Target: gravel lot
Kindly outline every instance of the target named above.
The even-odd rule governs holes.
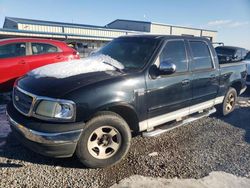
[[[173,130],[153,138],[145,138],[138,136],[133,139],[130,151],[126,158],[118,165],[104,169],[88,169],[79,163],[76,157],[65,159],[56,159],[44,157],[29,151],[18,143],[11,133],[6,119],[5,112],[6,97],[0,97],[0,187],[108,187],[125,178],[135,175],[168,178],[168,179],[176,177],[181,178],[200,178],[206,176],[213,171],[222,171],[236,175],[250,178],[250,92],[239,99],[239,103],[234,113],[227,117],[222,118],[215,116],[202,119],[194,123]]]

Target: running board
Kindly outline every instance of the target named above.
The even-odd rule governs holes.
[[[200,119],[204,117],[206,117],[216,112],[216,110],[217,109],[213,108],[208,111],[203,112],[189,117],[189,118],[186,119],[181,121],[182,122],[176,122],[171,124],[163,125],[159,127],[154,130],[146,132],[143,132],[142,135],[144,137],[152,137],[157,136],[161,134],[169,131],[174,129],[185,125],[192,122]]]

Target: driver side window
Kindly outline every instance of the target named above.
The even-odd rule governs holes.
[[[187,60],[186,52],[185,47],[184,41],[180,40],[176,40],[178,41],[168,41],[165,46],[163,50],[160,55],[160,63],[166,61],[170,63],[172,63],[176,65],[176,72],[184,72],[188,71]]]

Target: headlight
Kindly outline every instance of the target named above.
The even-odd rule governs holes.
[[[51,118],[60,119],[69,120],[73,119],[75,112],[75,106],[74,102],[70,101],[62,100],[61,102],[60,100],[58,101],[42,100],[38,105],[36,108],[35,113],[36,114],[40,116]]]

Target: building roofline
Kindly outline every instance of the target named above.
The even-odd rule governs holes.
[[[60,25],[63,26],[61,25],[74,26],[87,27],[100,28],[104,28],[104,26],[98,26],[85,24],[71,23],[65,22],[49,21],[42,20],[36,19],[29,19],[23,18],[11,17],[7,17],[6,15],[5,19],[8,19],[17,23],[19,22],[28,23],[33,22],[37,22],[38,25],[39,22],[45,25],[58,25],[56,26]]]
[[[91,29],[91,30],[95,29],[98,30],[102,30],[118,32],[125,32],[134,33],[138,33],[138,31],[131,30],[119,29],[114,29],[103,26],[96,26],[81,24],[76,24],[72,23],[69,25],[66,24],[68,23],[61,22],[45,21],[39,20],[27,19],[23,18],[5,17],[5,22],[7,18],[8,19],[17,23],[19,23],[18,19],[21,20],[19,19],[23,20],[21,22],[25,24],[39,25],[52,26],[63,27],[78,28]],[[56,24],[49,24],[51,23],[58,23]],[[3,29],[7,29],[9,28],[5,28]],[[30,23],[33,22],[35,23]],[[42,23],[39,23],[40,22]]]
[[[140,23],[151,24],[152,22],[145,21],[133,20],[121,19],[117,19],[111,22],[106,25],[107,26],[118,21],[126,21]]]
[[[115,38],[113,37],[109,37],[99,36],[85,35],[73,34],[61,33],[45,32],[32,31],[22,30],[6,29],[4,29],[0,28],[0,32],[5,32],[14,33],[19,34],[17,33],[30,34],[46,35],[50,35],[61,36],[66,39],[68,36],[83,37],[96,38],[103,39],[107,39],[111,40]],[[28,37],[31,38],[33,37]]]
[[[197,30],[207,31],[214,32],[219,32],[215,30],[214,30],[199,28],[197,28],[185,26],[174,25],[168,24],[159,23],[155,22],[151,22],[151,24],[159,25],[168,26],[182,28],[190,29]]]
[[[188,27],[176,25],[167,24],[154,22],[146,21],[133,20],[121,19],[117,19],[111,22],[106,25],[107,26],[114,23],[118,21],[125,21],[137,23],[153,24],[156,25],[168,26],[173,27],[183,28],[197,30],[208,31],[213,32],[217,32],[219,31],[206,29],[200,28]]]

